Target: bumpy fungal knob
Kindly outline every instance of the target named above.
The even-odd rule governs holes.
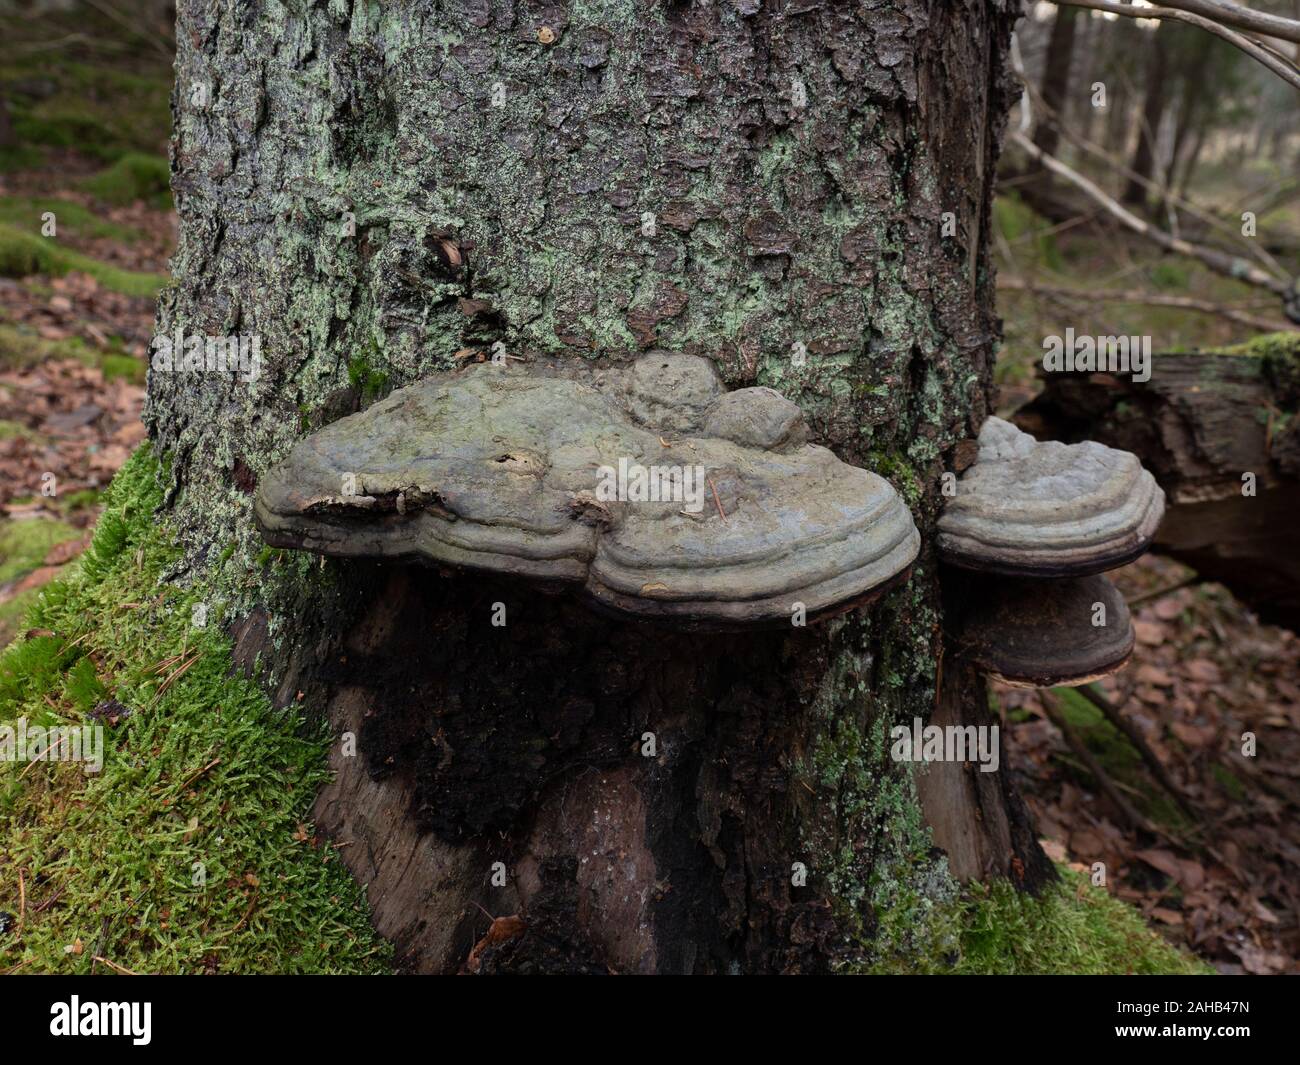
[[[775,450],[802,445],[807,442],[809,433],[800,408],[774,390],[766,387],[750,387],[727,393],[714,403],[704,424],[704,431],[707,435],[729,440],[744,446]]]
[[[706,359],[677,353],[653,351],[637,359],[633,364],[627,380],[627,406],[633,417],[642,424],[670,432],[689,431],[698,427],[708,411],[725,392],[725,388],[714,364]]]

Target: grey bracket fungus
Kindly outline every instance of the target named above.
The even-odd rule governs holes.
[[[811,621],[868,600],[905,575],[919,550],[919,536],[907,507],[887,481],[812,443],[797,406],[768,388],[726,391],[711,362],[691,356],[651,351],[631,365],[594,369],[569,362],[519,367],[484,364],[422,380],[305,438],[260,481],[255,517],[267,543],[338,557],[418,561],[578,587],[599,607],[632,617],[697,628],[737,628],[789,622],[799,603]],[[634,490],[610,493],[611,474],[653,473],[665,489],[642,500]]]
[[[970,570],[1023,576],[1062,577],[1099,573],[1126,564],[1147,550],[1164,512],[1164,493],[1134,455],[1093,442],[1068,445],[1054,441],[1040,442],[1002,419],[989,417],[980,431],[978,458],[960,479],[955,496],[947,501],[938,525],[938,547],[942,561]]]
[[[954,642],[958,652],[989,675],[1012,686],[1034,688],[1083,685],[1118,671],[1127,661],[1134,647],[1134,631],[1126,602],[1114,584],[1102,574],[1052,581],[1047,585],[1034,578],[979,577],[965,592],[963,616],[955,624]]]

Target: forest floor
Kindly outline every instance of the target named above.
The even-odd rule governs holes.
[[[1195,583],[1191,569],[1151,554],[1112,575],[1131,604],[1138,642],[1129,667],[1098,686],[1107,710],[1068,688],[1045,694],[1008,689],[995,692],[1008,731],[1009,757],[1051,856],[1090,871],[1101,862],[1111,891],[1138,907],[1155,926],[1226,973],[1300,972],[1300,720],[1300,639],[1290,631],[1262,624],[1221,585]],[[1212,348],[1250,339],[1257,331],[1225,316],[1141,303],[1146,297],[1198,300],[1283,326],[1277,298],[1213,273],[1195,260],[1159,253],[1091,210],[1057,225],[1042,219],[1009,190],[997,202],[995,236],[1005,340],[997,368],[1001,414],[1008,415],[1039,392],[1042,339],[1073,327],[1077,335],[1149,335],[1158,352]],[[1286,176],[1267,164],[1227,159],[1205,165],[1197,198],[1239,210],[1273,200],[1272,192]],[[1261,217],[1261,228],[1300,258],[1300,206],[1291,198]],[[1098,293],[1123,291],[1140,302],[1099,299]],[[1255,755],[1242,754],[1245,735],[1255,736]],[[1125,722],[1146,748],[1119,731]],[[1026,282],[1040,291],[1011,288]]]
[[[1300,973],[1300,638],[1259,622],[1221,586],[1191,583],[1191,571],[1160,557],[1147,557],[1116,575],[1133,606],[1139,643],[1129,668],[1098,686],[1112,718],[1074,690],[995,692],[1006,727],[1010,761],[1052,857],[1093,875],[1102,862],[1107,888],[1140,910],[1157,929],[1224,972]],[[0,156],[0,646],[12,639],[40,589],[85,548],[104,487],[145,435],[139,415],[156,299],[177,227],[165,190],[167,65],[160,62],[130,76],[74,64],[44,72],[0,70],[25,106],[17,124],[38,146]],[[1115,287],[1133,283],[1258,310],[1256,295],[1195,265],[1086,226],[1049,227],[1012,194],[998,201],[996,242],[1002,272],[1086,290],[1099,277]],[[1221,318],[1172,310],[1007,292],[1000,298],[1008,336],[998,370],[1004,412],[1033,396],[1041,336],[1058,331],[1063,310],[1079,333],[1152,333],[1165,349],[1247,339],[1250,331]],[[96,136],[96,153],[72,152],[62,123]],[[1124,721],[1145,746],[1151,761],[1111,720]],[[120,114],[108,104],[125,93],[136,102]],[[41,236],[46,214],[53,212],[58,236]],[[1241,754],[1245,734],[1255,736],[1256,756]]]
[[[71,187],[51,187],[50,175],[0,174],[0,257],[17,242],[15,234],[39,241],[43,214],[54,214],[59,249],[88,257],[94,265],[64,273],[25,272],[30,265],[41,271],[49,264],[12,257],[0,261],[0,272],[25,276],[0,278],[0,641],[7,642],[35,591],[83,548],[97,512],[97,496],[145,435],[140,415],[144,395],[145,357],[152,334],[155,297],[174,240],[175,222],[171,209],[138,201],[117,207],[84,194],[69,162],[61,161],[56,176]],[[148,291],[136,290],[147,279]]]

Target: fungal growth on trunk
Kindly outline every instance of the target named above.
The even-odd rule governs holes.
[[[1053,580],[1047,587],[1041,580],[1021,578],[981,578],[969,584],[969,605],[956,640],[960,652],[987,674],[1015,687],[1081,686],[1118,671],[1127,662],[1134,645],[1134,632],[1127,606],[1117,587],[1102,574],[1087,577]]]
[[[1056,441],[1040,442],[1007,422],[991,416],[980,430],[978,459],[961,477],[955,497],[948,501],[938,524],[940,557],[949,564],[984,573],[1045,577],[1080,576],[1119,568],[1147,551],[1164,512],[1164,493],[1134,455],[1089,441],[1068,446]]]
[[[978,459],[962,476],[937,525],[940,560],[955,568],[946,584],[945,627],[958,652],[988,674],[1019,687],[1082,685],[1123,668],[1133,648],[1134,634],[1129,611],[1114,583],[1100,574],[1130,562],[1148,549],[1164,512],[1164,494],[1134,455],[1092,442],[1071,445],[1039,441],[999,418],[989,418],[980,431]]]
[[[413,561],[483,571],[582,590],[596,605],[625,615],[687,626],[738,627],[828,615],[871,598],[905,574],[919,549],[919,536],[905,504],[885,480],[812,443],[798,407],[769,388],[725,390],[711,362],[695,357],[653,351],[628,365],[595,369],[567,364],[483,365],[427,378],[307,437],[261,481],[254,512],[267,543],[339,557]]]

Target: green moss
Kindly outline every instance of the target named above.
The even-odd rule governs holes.
[[[348,363],[348,375],[350,384],[360,391],[363,401],[370,402],[386,394],[389,383],[389,375],[374,369],[369,359],[364,355],[359,354],[352,357]],[[377,346],[372,345],[372,355],[378,355]]]
[[[9,173],[38,168],[45,162],[46,156],[44,151],[29,144],[17,144],[0,148],[0,173]]]
[[[1300,359],[1300,332],[1280,332],[1258,335],[1243,343],[1229,346],[1203,350],[1202,354],[1216,354],[1234,356],[1248,356],[1271,360],[1293,360]]]
[[[887,479],[902,496],[909,507],[916,508],[924,497],[924,490],[916,474],[913,462],[902,456],[879,450],[874,450],[868,454],[867,468]]]
[[[1150,278],[1155,287],[1161,290],[1187,290],[1190,286],[1191,270],[1189,265],[1176,259],[1158,261],[1150,270]]]
[[[100,360],[100,364],[105,381],[122,378],[136,384],[144,384],[146,377],[146,364],[141,360],[129,355],[110,352],[103,355]]]
[[[923,971],[975,975],[1015,974],[1020,975],[1077,974],[1193,975],[1214,973],[1209,966],[1177,948],[1150,929],[1137,911],[1100,888],[1093,888],[1085,876],[1061,866],[1062,883],[1047,888],[1039,899],[1016,890],[1005,879],[974,886],[961,906],[960,956],[955,965],[947,965],[948,959],[934,959]]]
[[[64,514],[68,514],[80,509],[92,507],[98,504],[101,493],[95,489],[82,489],[59,497],[60,507]]]
[[[131,151],[111,165],[81,183],[83,189],[105,202],[121,205],[143,200],[162,206],[170,206],[170,167],[166,158]]]
[[[129,73],[109,66],[67,60],[51,65],[47,53],[33,52],[0,68],[0,85],[9,106],[17,142],[25,149],[20,160],[30,165],[41,148],[73,149],[87,156],[110,161],[130,151],[157,151],[166,138],[170,119],[169,96],[173,78],[169,65],[153,59],[133,64],[138,72]],[[44,87],[35,95],[27,87],[36,82]],[[51,30],[45,30],[46,37],[57,35]]]
[[[0,603],[0,648],[7,646],[17,633],[39,596],[40,589],[30,589]]]
[[[176,554],[155,514],[160,498],[157,463],[144,448],[124,466],[111,486],[92,544],[68,578],[46,586],[27,624],[54,633],[17,641],[0,656],[0,721],[81,723],[87,709],[107,697],[128,711],[117,725],[105,724],[104,765],[99,774],[85,774],[77,763],[0,764],[0,909],[17,914],[19,874],[26,894],[22,930],[0,936],[0,968],[34,973],[83,973],[106,968],[94,954],[135,972],[374,972],[387,968],[388,949],[370,929],[360,890],[330,849],[313,846],[305,817],[325,773],[326,736],[291,714],[275,711],[257,685],[231,669],[229,646],[213,608],[206,628],[191,627],[194,594],[160,581]]]
[[[78,538],[81,534],[79,530],[63,522],[54,520],[29,519],[7,521],[0,525],[0,585],[10,582],[39,567],[50,550],[58,544]]]
[[[89,366],[99,366],[106,380],[121,378],[143,385],[146,375],[146,363],[128,354],[119,347],[101,351],[89,345],[79,337],[68,337],[56,340],[46,339],[26,325],[0,325],[0,365],[20,367],[32,366],[50,359],[72,359]],[[0,423],[0,437],[16,435],[35,435],[15,423]],[[119,339],[113,338],[112,343],[117,344]]]
[[[50,340],[42,337],[33,329],[25,325],[15,326],[0,324],[0,363],[6,366],[21,367],[31,366],[49,359],[74,359],[89,366],[95,364],[97,357],[93,349],[78,337]]]
[[[31,439],[35,439],[37,434],[22,424],[9,420],[0,420],[0,441],[20,437]]]
[[[94,276],[105,288],[130,296],[155,297],[167,278],[158,274],[129,271],[106,264],[58,244],[54,238],[45,238],[0,222],[0,276],[20,278],[35,274],[49,274],[61,276],[73,269]]]
[[[1052,271],[1062,271],[1066,265],[1050,223],[1022,201],[1015,193],[1003,193],[994,199],[994,225],[1004,239],[1011,244],[1026,242],[1032,246],[1037,261]]]
[[[2,196],[0,200],[0,223],[39,235],[43,224],[43,215],[50,212],[55,215],[58,239],[67,236],[75,238],[106,238],[130,244],[140,239],[140,232],[135,228],[104,219],[86,207],[74,201],[44,197],[16,196]]]
[[[1154,822],[1173,829],[1189,827],[1187,817],[1163,789],[1153,782],[1142,761],[1140,754],[1123,734],[1107,721],[1103,713],[1075,689],[1062,687],[1053,689],[1061,713],[1074,729],[1109,776],[1127,788],[1137,808]],[[1089,786],[1097,786],[1087,768],[1071,759],[1067,759],[1071,772]]]

